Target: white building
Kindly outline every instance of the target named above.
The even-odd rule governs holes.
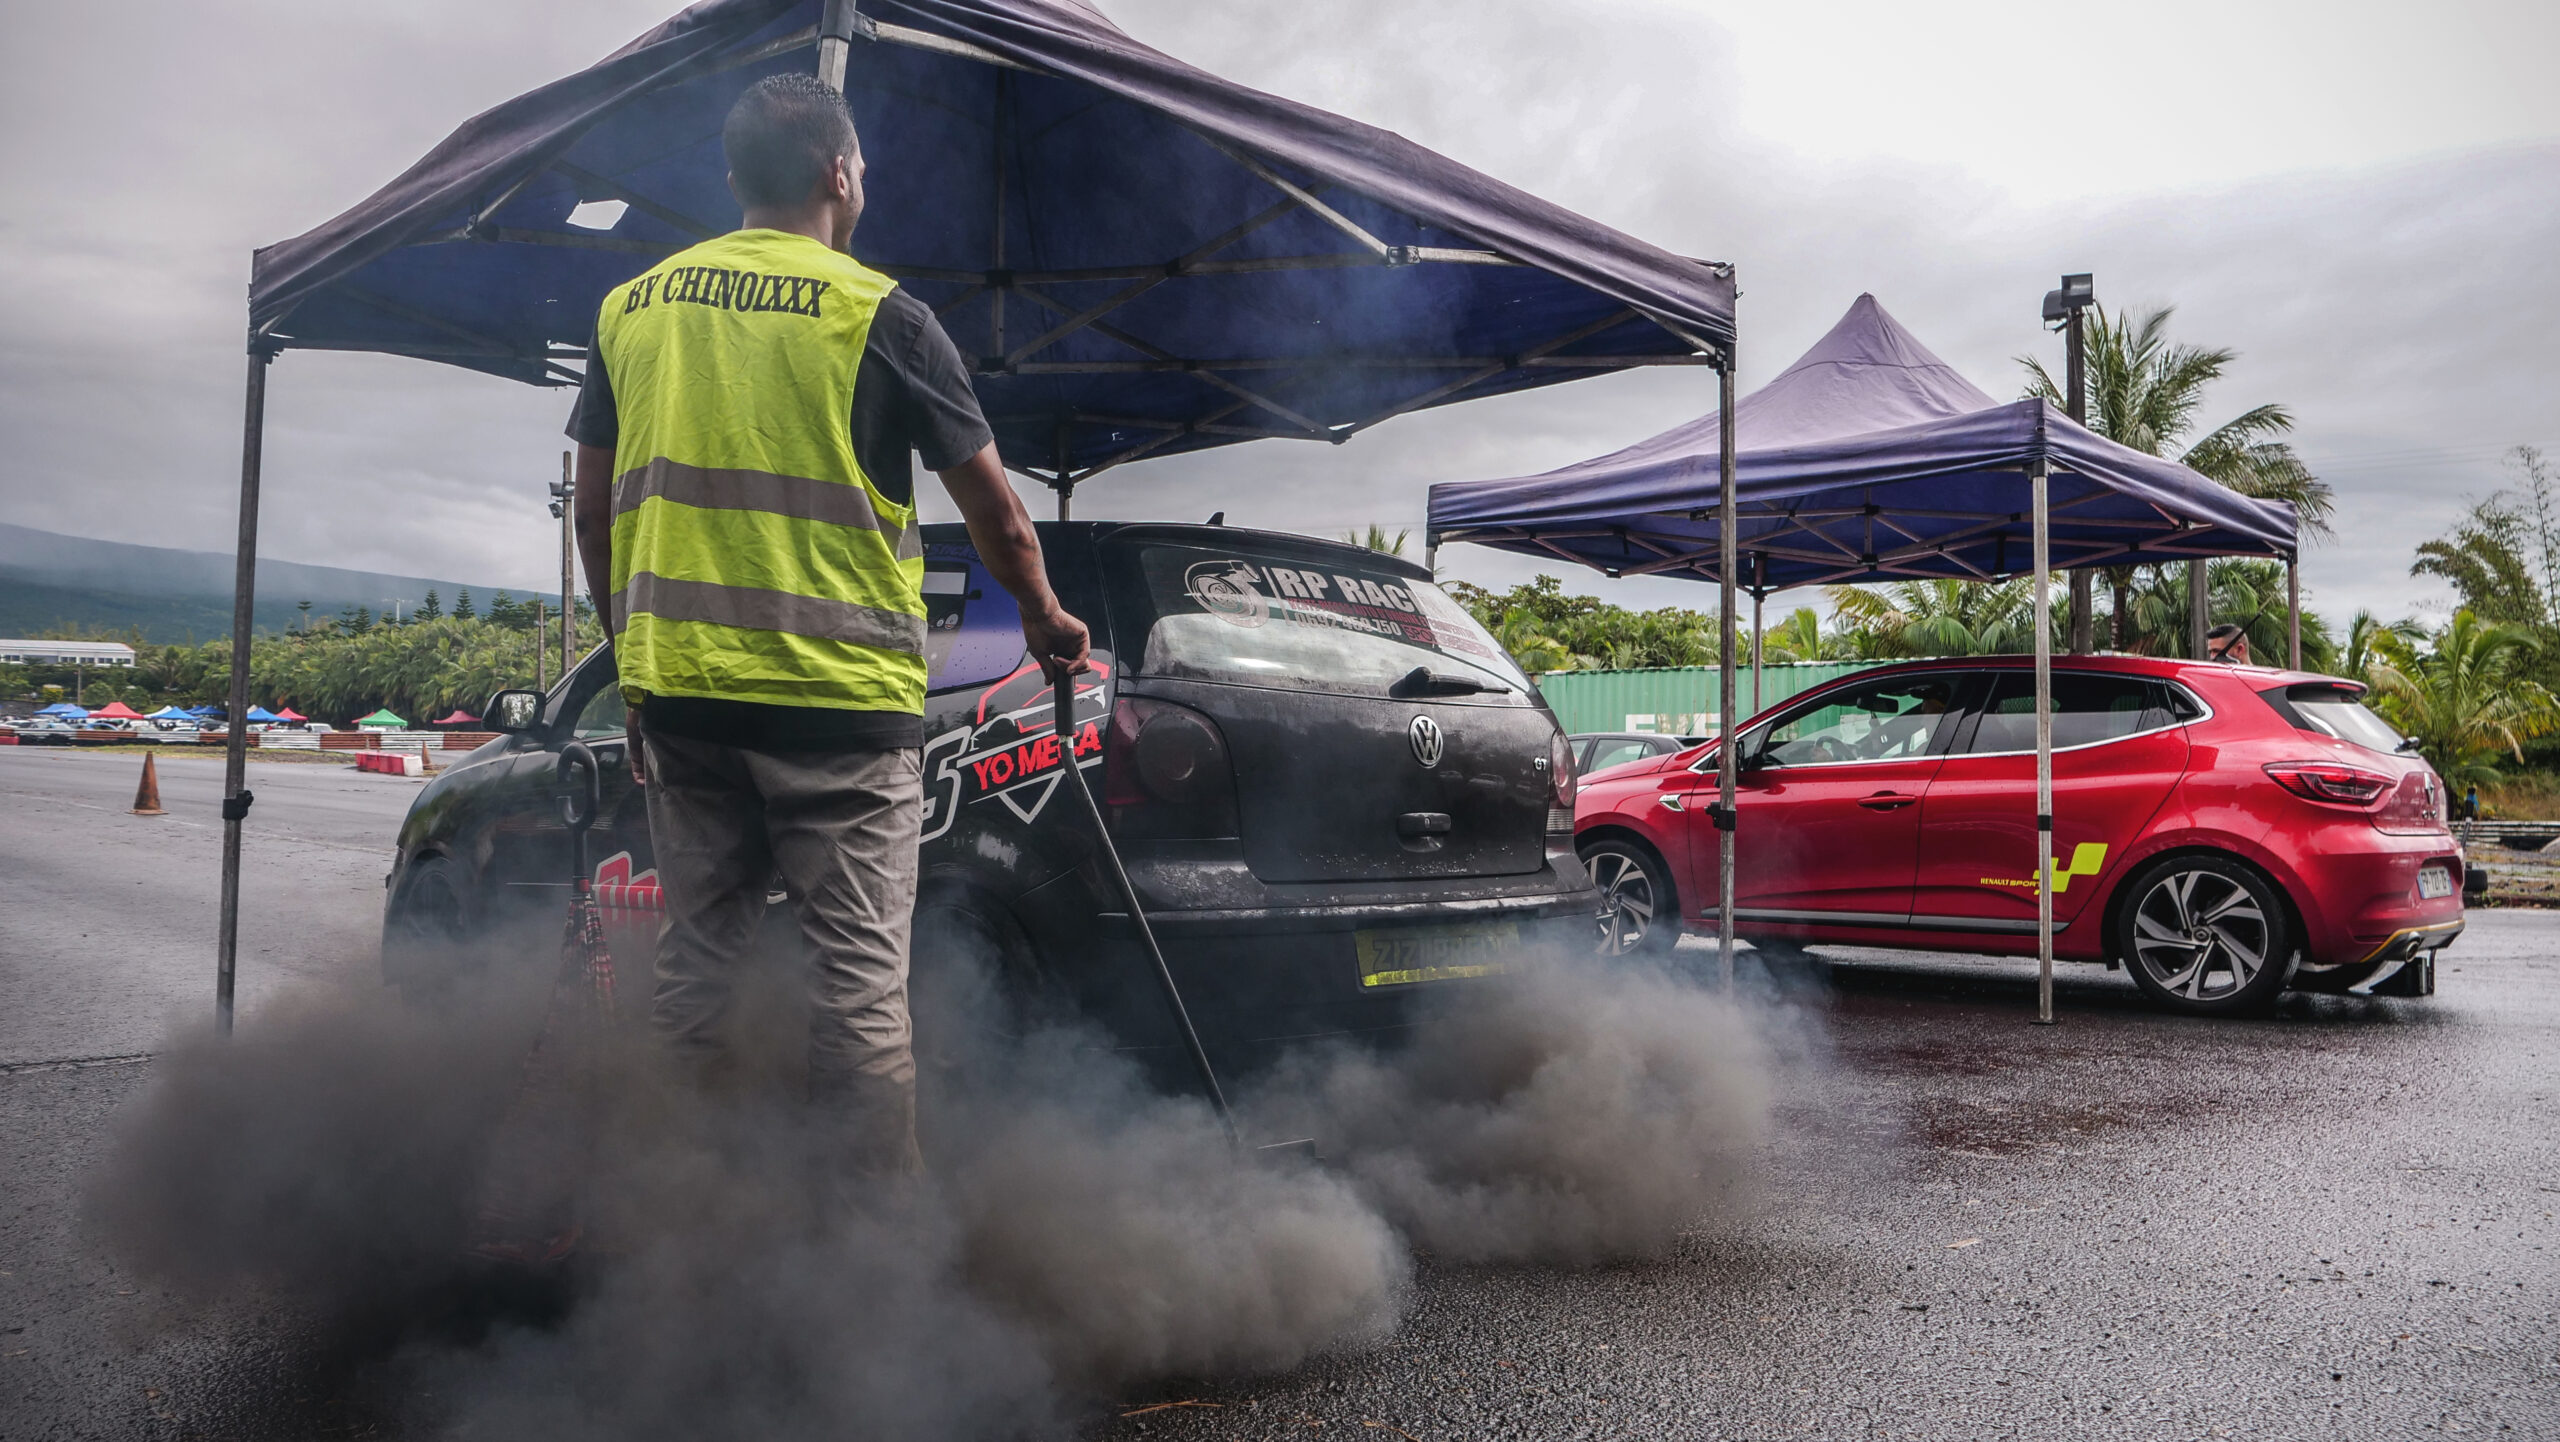
[[[0,638],[0,663],[96,667],[133,666],[137,655],[131,646],[115,642]]]

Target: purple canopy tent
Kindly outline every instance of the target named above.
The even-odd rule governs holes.
[[[1428,545],[1464,540],[1589,565],[1611,576],[1662,575],[1717,580],[1723,596],[1720,744],[1720,951],[1730,974],[1734,900],[1734,601],[1737,582],[1752,592],[1755,687],[1760,647],[1760,602],[1772,589],[1897,578],[2036,579],[2040,875],[2050,875],[2049,575],[2053,566],[2154,563],[2241,554],[2296,560],[2297,522],[2290,504],[2245,498],[2191,469],[2099,437],[2038,399],[1996,402],[1923,346],[1869,295],[1861,295],[1831,331],[1784,373],[1721,415],[1694,420],[1609,455],[1530,478],[1437,484],[1430,491]],[[2040,888],[2041,1019],[2051,1019],[2051,899]]]
[[[356,350],[420,356],[538,385],[574,385],[601,296],[659,259],[735,224],[717,133],[736,95],[766,74],[811,68],[846,92],[863,138],[872,204],[852,248],[934,306],[965,352],[1006,465],[1055,488],[1063,520],[1075,486],[1126,461],[1266,437],[1336,443],[1401,413],[1642,365],[1705,365],[1718,371],[1730,401],[1735,284],[1731,266],[1674,256],[1376,129],[1227,82],[1138,44],[1078,0],[704,0],[596,64],[476,116],[371,198],[306,235],[258,251],[253,268],[234,635],[233,713],[244,712],[265,385],[270,360],[285,350]],[[235,735],[227,768],[218,1001],[223,1026],[231,1013],[246,753]]]

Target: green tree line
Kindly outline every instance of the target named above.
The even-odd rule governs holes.
[[[556,660],[557,625],[534,629],[532,604],[500,606],[501,592],[484,614],[421,614],[395,625],[373,617],[310,618],[289,633],[262,633],[251,642],[250,692],[252,703],[339,724],[385,707],[412,721],[428,720],[456,709],[477,714],[493,691],[532,683],[539,653]],[[83,703],[94,709],[115,700],[142,711],[228,700],[232,651],[228,639],[195,645],[155,645],[133,637],[94,637],[126,640],[137,651],[134,667],[87,670],[76,685]],[[70,667],[0,666],[0,694],[40,700],[67,699],[76,687]],[[591,616],[582,604],[581,650],[598,640]]]

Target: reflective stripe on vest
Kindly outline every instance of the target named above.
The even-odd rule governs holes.
[[[783,705],[921,712],[925,679],[921,549],[913,505],[889,500],[862,471],[849,432],[858,363],[879,304],[895,283],[811,239],[772,231],[739,231],[685,250],[608,294],[599,313],[598,346],[620,418],[612,519],[617,661],[626,694],[711,697]]]

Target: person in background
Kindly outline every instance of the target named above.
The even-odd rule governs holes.
[[[2253,664],[2249,646],[2244,630],[2236,624],[2225,623],[2212,628],[2206,635],[2206,659],[2241,666]]]

